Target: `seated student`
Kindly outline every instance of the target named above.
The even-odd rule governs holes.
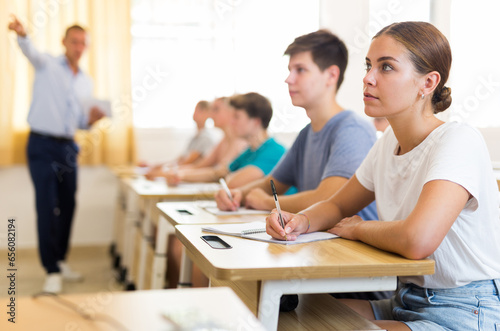
[[[299,193],[279,197],[282,209],[298,211],[327,198],[337,191],[353,174],[376,140],[374,126],[350,110],[346,110],[336,102],[337,91],[342,82],[348,59],[346,46],[338,37],[325,30],[321,30],[297,38],[285,51],[285,55],[290,55],[289,64],[290,73],[286,81],[292,102],[296,106],[304,108],[311,121],[299,134],[291,148],[272,172],[268,176],[232,190],[233,202],[222,189],[216,195],[217,206],[222,210],[235,210],[240,204],[255,209],[272,210],[275,205],[270,185],[270,179],[274,180],[278,194],[283,194],[290,186],[295,186]],[[366,219],[377,219],[375,204],[367,207],[361,214]]]
[[[174,161],[169,162],[153,166],[147,174],[148,177],[154,177],[159,174],[164,166],[172,166],[176,165],[178,166],[191,164],[195,164],[211,151],[218,141],[218,137],[214,129],[206,127],[206,121],[211,117],[210,104],[208,101],[202,100],[196,104],[193,114],[193,119],[197,127],[197,132],[191,139],[184,153]],[[140,165],[147,166],[147,164],[142,164]]]
[[[219,178],[227,176],[226,180],[229,187],[233,187],[243,185],[249,182],[263,177],[270,172],[280,159],[285,152],[285,148],[273,139],[268,136],[267,129],[272,116],[272,109],[271,104],[268,99],[257,93],[248,93],[234,96],[230,98],[229,103],[234,110],[234,117],[231,123],[235,136],[245,140],[248,144],[249,148],[232,161],[229,165],[218,165],[213,167],[181,169],[175,173],[175,177],[167,175],[168,184],[176,184],[181,181],[188,182],[213,182],[218,180]]]
[[[377,138],[380,138],[383,134],[383,133],[390,125],[386,118],[384,117],[377,117],[373,118],[373,123],[375,127],[377,135]]]
[[[298,193],[278,197],[282,209],[297,212],[319,201],[326,199],[340,189],[354,173],[376,140],[374,125],[349,110],[344,109],[336,100],[337,92],[343,80],[348,58],[348,52],[346,46],[337,36],[326,30],[320,30],[297,38],[285,51],[285,55],[290,55],[289,64],[290,73],[286,81],[292,102],[296,106],[304,108],[311,121],[299,134],[292,146],[272,172],[268,176],[232,190],[232,202],[223,189],[216,193],[217,207],[222,210],[234,210],[241,205],[256,209],[269,210],[274,208],[275,204],[270,185],[270,179],[274,181],[278,194],[284,194],[292,185],[297,188]],[[393,292],[369,292],[367,293],[347,293],[342,296],[361,298],[385,298],[391,296]],[[362,218],[368,220],[377,219],[376,206],[372,203],[358,213]],[[296,307],[297,296],[283,296],[281,310],[285,312]]]
[[[432,24],[421,22],[403,22],[393,24],[381,30],[373,39],[366,58],[367,73],[363,80],[365,113],[371,117],[385,116],[392,125],[376,143],[353,177],[330,199],[316,204],[298,214],[283,212],[285,231],[281,228],[274,213],[267,218],[268,233],[274,237],[292,240],[302,233],[327,229],[343,238],[362,241],[370,245],[413,259],[431,258],[435,260],[435,275],[400,277],[400,288],[392,299],[374,301],[348,300],[344,302],[383,328],[390,330],[495,330],[500,322],[500,224],[498,204],[498,191],[485,142],[479,132],[467,124],[454,122],[445,123],[433,115],[447,109],[451,103],[451,90],[444,85],[448,77],[452,59],[450,47],[445,37]],[[364,222],[355,214],[376,198],[380,222]]]
[[[166,171],[159,169],[153,173],[146,175],[146,178],[151,179],[158,177],[165,177],[173,184],[178,183],[177,175],[177,171],[181,169],[196,168],[200,168],[220,166],[225,167],[248,146],[245,140],[235,136],[232,126],[233,110],[229,103],[229,98],[225,97],[216,98],[212,103],[212,117],[214,121],[214,126],[221,129],[225,135],[220,141],[210,152],[195,163],[185,164]]]

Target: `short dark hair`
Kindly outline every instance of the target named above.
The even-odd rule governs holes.
[[[337,86],[337,90],[339,89],[343,81],[345,72],[348,62],[348,51],[346,46],[340,38],[326,29],[321,29],[321,30],[297,37],[287,48],[284,54],[292,56],[298,53],[310,51],[314,62],[320,69],[322,71],[333,65],[337,65],[340,70]]]
[[[273,110],[270,101],[265,97],[259,94],[254,92],[249,93],[236,95],[230,98],[230,105],[234,108],[238,110],[243,110],[247,113],[250,118],[259,118],[261,121],[261,125],[266,130],[272,117]]]
[[[196,107],[199,107],[200,109],[207,110],[210,108],[210,102],[209,102],[205,100],[200,100],[196,105]]]
[[[66,29],[64,37],[66,38],[71,30],[76,30],[80,31],[85,32],[87,31],[81,26],[77,24],[73,24],[75,25],[70,26]]]

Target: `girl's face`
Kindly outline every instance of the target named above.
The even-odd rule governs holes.
[[[414,108],[416,104],[420,99],[422,93],[421,89],[424,84],[424,76],[417,73],[412,62],[410,60],[408,51],[403,45],[387,35],[382,35],[372,41],[366,59],[366,74],[363,80],[365,112],[368,116],[375,117],[385,117],[390,118],[393,116]]]

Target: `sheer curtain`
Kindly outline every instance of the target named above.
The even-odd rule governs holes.
[[[3,45],[0,49],[0,87],[0,161],[0,165],[9,165],[25,162],[25,147],[29,130],[26,120],[30,104],[34,74],[33,68],[18,48],[15,33],[7,30],[10,14],[16,15],[27,29],[28,33],[39,50],[56,55],[63,53],[61,41],[65,28],[75,23],[84,26],[89,32],[90,46],[79,64],[94,80],[94,94],[97,98],[106,99],[111,101],[113,115],[111,119],[103,119],[90,130],[77,132],[76,139],[81,148],[79,159],[81,164],[106,164],[111,165],[131,163],[134,158],[130,72],[130,0],[70,0],[20,0],[14,2],[0,1],[0,35]]]

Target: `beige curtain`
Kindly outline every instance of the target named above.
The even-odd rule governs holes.
[[[12,1],[0,0],[0,39],[3,44],[0,48],[0,142],[0,165],[7,165],[25,162],[25,147],[29,130],[26,120],[31,98],[34,70],[21,52],[17,44],[15,33],[7,29],[10,14],[15,14],[27,28],[28,33],[39,50],[56,55],[63,53],[61,41],[65,28],[73,24],[79,24],[87,28],[90,38],[90,46],[79,64],[94,80],[94,94],[98,98],[111,100],[113,115],[112,119],[103,119],[90,130],[77,132],[76,138],[81,148],[79,160],[81,164],[106,164],[110,165],[127,164],[133,162],[135,153],[133,140],[130,68],[130,50],[131,46],[130,23],[130,0],[20,0]]]

